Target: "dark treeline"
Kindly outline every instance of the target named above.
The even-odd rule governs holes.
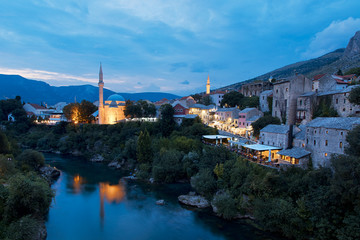
[[[291,168],[281,171],[260,166],[245,160],[224,147],[214,147],[202,143],[201,136],[207,134],[213,134],[217,131],[205,126],[198,120],[185,120],[181,126],[176,126],[168,116],[172,116],[170,107],[165,106],[162,112],[162,119],[157,123],[142,122],[131,122],[112,125],[76,125],[65,123],[54,126],[34,126],[25,134],[18,134],[8,126],[9,134],[17,135],[20,142],[24,145],[34,149],[59,151],[63,153],[71,153],[82,154],[89,158],[99,154],[107,161],[117,161],[130,170],[136,169],[136,173],[139,178],[147,180],[152,177],[158,183],[188,180],[197,192],[212,201],[221,216],[229,220],[241,215],[251,215],[259,227],[265,230],[279,233],[291,239],[358,239],[360,235],[360,180],[359,127],[348,134],[349,155],[332,157],[331,168],[313,169],[310,164],[309,169]]]

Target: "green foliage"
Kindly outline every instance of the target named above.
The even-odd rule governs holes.
[[[268,106],[269,108],[269,112],[272,113],[273,105],[273,97],[269,97],[271,96],[267,97]]]
[[[211,97],[209,96],[211,95],[206,95],[202,96],[202,97],[200,101],[200,104],[202,104],[206,106],[213,104],[214,104]]]
[[[40,167],[44,166],[45,162],[45,159],[42,153],[32,150],[28,149],[24,151],[16,158],[18,164],[23,170],[30,171],[38,170]]]
[[[331,106],[331,97],[329,96],[325,96],[321,97],[317,106],[315,107],[314,112],[313,118],[320,117],[337,117],[338,115],[337,111],[332,107]]]
[[[197,174],[191,178],[191,185],[196,191],[202,195],[203,195],[210,199],[212,195],[216,192],[216,181],[210,169],[201,169],[198,174]]]
[[[350,93],[348,98],[349,102],[357,105],[360,105],[360,87],[355,87],[357,88],[352,89]]]
[[[16,240],[26,240],[37,239],[38,230],[40,223],[36,220],[34,219],[30,216],[25,216],[11,223],[8,228],[6,232],[6,237],[7,239]]]
[[[153,153],[152,152],[151,139],[149,134],[146,128],[144,132],[141,131],[137,142],[137,158],[138,162],[143,163],[149,163],[152,161],[152,157]]]
[[[218,164],[220,163],[217,163],[214,169],[214,173],[217,177],[218,179],[222,179],[224,172],[224,164],[222,163]]]
[[[231,92],[224,94],[223,98],[220,104],[222,108],[223,106],[227,107],[231,107],[240,106],[242,105],[242,101],[244,97],[242,94],[236,91],[231,91]]]
[[[356,126],[352,131],[349,131],[346,137],[346,141],[349,143],[348,147],[345,148],[346,153],[352,155],[360,157],[360,126]]]
[[[7,118],[10,113],[11,113],[15,110],[19,109],[23,109],[22,106],[21,101],[21,97],[20,100],[14,99],[0,100],[0,121],[7,121]]]
[[[175,128],[175,124],[176,124],[173,117],[174,113],[174,111],[173,107],[169,104],[165,104],[160,107],[161,116],[160,121],[160,129],[163,136],[166,137],[170,136],[170,135]]]
[[[272,117],[271,115],[266,115],[260,118],[256,121],[251,124],[253,128],[254,133],[252,134],[256,137],[258,137],[260,133],[260,130],[266,126],[270,124],[276,124],[280,125],[281,123],[280,119],[276,117]]]
[[[158,156],[154,159],[153,170],[153,176],[156,181],[168,183],[173,182],[184,177],[184,174],[181,161],[182,159],[182,155],[179,151],[172,149],[168,150],[162,150]]]
[[[343,76],[343,73],[341,69],[338,69],[337,73],[335,74],[339,76]]]
[[[10,144],[7,137],[4,133],[0,131],[0,154],[6,154],[11,153],[11,149]]]
[[[16,171],[15,166],[13,159],[11,160],[9,160],[7,156],[1,155],[0,156],[0,179],[6,179],[13,175]]]
[[[257,96],[254,96],[250,97],[244,97],[241,102],[239,106],[240,109],[243,109],[247,107],[252,108],[258,108],[259,106],[259,97]]]
[[[349,69],[349,70],[345,72],[345,75],[356,74],[358,76],[360,76],[360,67],[354,67],[356,68]]]
[[[9,193],[6,204],[5,211],[6,221],[9,222],[15,221],[23,216],[29,215],[34,216],[41,217],[45,215],[48,211],[52,198],[54,195],[53,191],[50,189],[47,182],[39,177],[33,174],[26,176],[19,174],[12,177],[9,181]]]
[[[237,212],[236,201],[231,197],[229,193],[222,193],[216,195],[213,200],[215,207],[216,205],[217,210],[217,214],[218,214],[224,218],[229,220],[234,218],[235,216],[236,218]]]
[[[82,102],[80,103],[71,103],[65,106],[63,109],[64,116],[69,120],[76,123],[89,123],[95,119],[92,115],[97,109],[97,107],[92,103],[86,100],[82,100]]]

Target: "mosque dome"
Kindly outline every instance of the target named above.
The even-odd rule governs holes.
[[[114,95],[109,96],[107,100],[108,101],[121,101],[125,102],[125,100],[121,95],[117,94],[112,94]]]

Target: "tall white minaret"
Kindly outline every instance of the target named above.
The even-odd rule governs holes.
[[[98,110],[99,122],[97,123],[101,124],[104,124],[104,115],[103,98],[103,89],[104,85],[103,78],[102,66],[100,62],[99,80],[98,87],[99,85],[99,105]]]
[[[209,74],[208,77],[206,87],[206,94],[210,94],[210,83]]]

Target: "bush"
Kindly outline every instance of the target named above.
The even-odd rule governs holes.
[[[214,198],[213,203],[217,209],[217,213],[224,218],[229,220],[234,218],[237,214],[237,212],[236,201],[227,193],[223,193],[216,195]]]
[[[39,227],[39,222],[31,217],[32,216],[25,216],[10,224],[7,230],[6,235],[7,238],[13,240],[27,240],[36,239]]]
[[[24,151],[17,157],[18,166],[19,165],[23,170],[30,171],[37,170],[45,164],[45,159],[42,153],[32,150],[28,149]]]
[[[153,176],[156,181],[168,183],[173,182],[184,177],[184,173],[181,162],[183,156],[179,151],[172,149],[168,150],[163,150],[160,152],[160,156],[159,156],[154,160],[153,169]]]
[[[209,199],[210,199],[215,192],[217,188],[216,189],[217,184],[215,179],[210,169],[201,169],[200,172],[191,178],[191,186],[199,193]]]
[[[24,216],[28,215],[42,217],[48,212],[54,192],[51,189],[46,181],[37,176],[33,174],[26,176],[19,174],[12,177],[9,181],[9,193],[6,204],[5,211],[6,221],[9,222],[19,219]]]

